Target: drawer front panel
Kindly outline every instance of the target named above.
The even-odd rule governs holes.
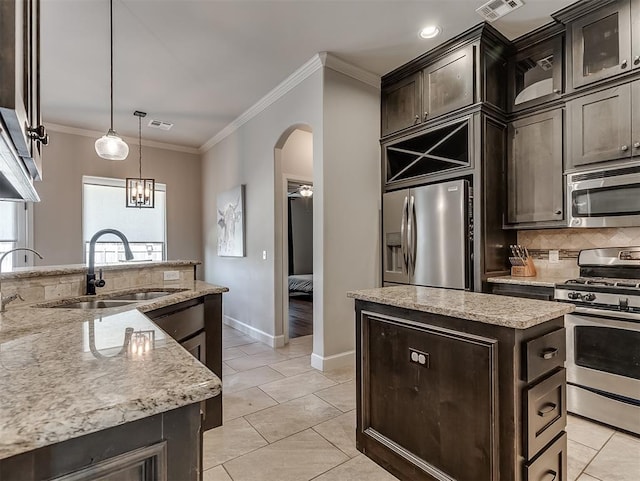
[[[528,389],[526,395],[527,406],[524,423],[526,427],[525,450],[528,459],[531,459],[566,427],[566,418],[567,414],[566,403],[566,369],[561,369],[553,375]]]
[[[524,479],[527,481],[564,481],[568,480],[567,471],[567,437],[566,433],[562,433],[535,461],[526,465]]]
[[[204,328],[205,324],[204,303],[172,313],[165,316],[153,319],[156,324],[173,338],[179,341],[191,336]]]
[[[528,383],[540,377],[558,367],[563,367],[566,356],[566,332],[564,327],[532,340],[526,342],[526,359],[524,364],[525,368],[524,378]]]

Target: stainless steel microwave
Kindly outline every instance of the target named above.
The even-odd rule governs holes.
[[[569,227],[603,227],[640,226],[640,163],[630,163],[625,165],[581,172],[572,173],[567,175],[567,207]]]

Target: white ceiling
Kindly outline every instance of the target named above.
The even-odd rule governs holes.
[[[200,147],[317,53],[327,51],[358,67],[382,75],[482,21],[474,10],[486,0],[223,0],[114,0],[114,128],[122,135],[137,138],[137,118],[133,116],[134,109],[148,112],[147,118],[175,123],[170,132],[143,127],[143,139],[195,148]],[[42,108],[44,121],[71,127],[106,132],[109,125],[109,0],[42,0],[41,60]],[[570,4],[574,0],[525,0],[526,5],[492,24],[511,39],[551,21],[550,14]],[[419,39],[417,32],[428,23],[438,23],[444,32],[434,40]]]

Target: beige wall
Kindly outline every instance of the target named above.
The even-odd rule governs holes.
[[[230,287],[224,298],[224,321],[242,329],[264,342],[276,345],[283,342],[281,305],[276,308],[276,296],[280,305],[283,294],[276,295],[276,278],[280,289],[282,282],[282,252],[276,252],[276,236],[281,237],[281,233],[276,231],[276,217],[282,217],[275,205],[278,198],[282,204],[282,160],[280,155],[282,145],[278,146],[278,141],[284,141],[295,126],[304,125],[313,132],[313,159],[322,157],[322,145],[314,140],[322,134],[322,71],[317,71],[206,152],[203,158],[203,178],[205,281]],[[217,233],[216,200],[218,194],[239,185],[245,183],[245,218],[246,258],[217,257]],[[261,256],[266,251],[266,260]],[[314,162],[314,181],[316,167]]]
[[[317,71],[278,100],[210,149],[203,158],[205,238],[205,280],[230,287],[224,302],[225,320],[263,341],[277,345],[282,339],[282,311],[277,304],[282,297],[278,293],[283,281],[281,252],[282,234],[276,226],[281,226],[281,214],[276,203],[281,196],[281,177],[287,163],[282,158],[282,143],[295,126],[305,125],[313,133],[314,233],[313,249],[314,295],[314,344],[312,360],[314,367],[325,369],[341,363],[353,361],[354,337],[354,305],[346,296],[347,290],[376,286],[379,281],[379,204],[380,200],[379,127],[379,90],[326,67]],[[246,230],[247,256],[243,258],[223,258],[216,255],[216,230],[215,201],[217,193],[246,183]],[[262,250],[267,251],[267,260],[262,259]]]
[[[45,148],[43,158],[43,181],[35,183],[42,202],[34,204],[34,246],[44,257],[40,265],[78,264],[83,262],[82,229],[82,176],[86,175],[119,178],[138,175],[138,146],[130,144],[130,156],[123,162],[105,160],[98,157],[94,149],[95,138],[67,133],[51,132],[50,144]],[[158,182],[167,184],[167,257],[172,260],[183,259],[202,260],[202,201],[201,164],[199,155],[150,147],[143,145],[143,175],[153,177]]]

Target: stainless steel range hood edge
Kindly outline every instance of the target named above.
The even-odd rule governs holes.
[[[33,180],[28,170],[22,157],[18,154],[8,133],[4,126],[0,122],[0,200],[35,202],[39,202],[40,198],[33,184]]]

